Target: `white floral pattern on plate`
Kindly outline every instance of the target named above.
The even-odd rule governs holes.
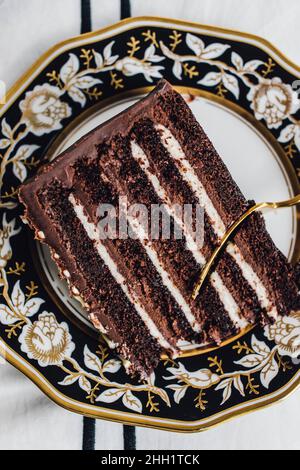
[[[84,68],[80,69],[80,60],[74,53],[70,53],[67,61],[61,68],[59,73],[55,72],[48,73],[48,77],[51,83],[55,83],[55,86],[47,83],[35,86],[32,91],[27,91],[24,99],[18,104],[22,115],[13,128],[3,117],[1,124],[0,150],[5,149],[0,168],[0,195],[3,185],[3,181],[7,167],[12,163],[14,176],[22,183],[28,175],[27,167],[34,166],[38,163],[32,155],[39,149],[38,145],[18,145],[30,133],[40,137],[51,132],[60,130],[63,126],[63,121],[72,115],[72,109],[62,98],[66,94],[83,108],[86,104],[87,98],[98,99],[102,93],[96,86],[103,83],[99,75],[106,72],[111,73],[112,86],[122,88],[122,79],[117,80],[114,70],[120,72],[124,75],[130,77],[141,73],[148,82],[153,82],[153,78],[162,78],[161,71],[165,67],[152,64],[163,61],[165,57],[157,55],[153,43],[145,51],[143,59],[134,58],[135,47],[131,48],[128,56],[120,59],[118,55],[112,55],[112,49],[114,45],[114,40],[104,48],[102,52],[82,50],[82,55]],[[3,203],[3,197],[0,206],[10,209],[16,208],[16,204],[10,201]],[[98,77],[94,77],[97,73]]]
[[[278,319],[275,324],[265,327],[265,335],[268,339],[273,340],[275,344],[272,349],[264,342],[257,339],[253,333],[251,340],[251,347],[244,344],[247,354],[237,361],[233,362],[237,365],[244,367],[244,370],[236,370],[225,373],[222,368],[222,364],[216,358],[211,358],[212,362],[217,368],[218,374],[213,372],[209,369],[201,369],[190,373],[181,362],[177,368],[167,368],[171,375],[166,377],[165,380],[171,380],[175,379],[178,383],[169,385],[166,387],[174,391],[174,400],[177,404],[183,398],[188,388],[198,389],[199,393],[197,397],[197,404],[202,410],[206,404],[203,398],[205,393],[204,390],[216,385],[215,390],[222,390],[223,395],[221,405],[223,405],[231,396],[233,387],[237,390],[241,396],[245,397],[245,387],[243,379],[246,379],[246,386],[255,393],[255,387],[258,385],[253,385],[252,375],[259,373],[259,379],[262,386],[268,389],[271,382],[278,374],[280,365],[284,365],[280,356],[288,356],[292,358],[297,358],[300,353],[300,312],[294,312],[288,317],[283,317]]]
[[[264,120],[269,129],[279,129],[285,120],[291,121],[281,132],[278,140],[282,143],[290,143],[290,153],[294,142],[300,151],[300,122],[293,116],[300,108],[300,100],[297,93],[289,84],[283,83],[280,77],[266,78],[274,65],[272,61],[267,64],[258,59],[246,61],[235,51],[230,52],[231,64],[219,59],[230,48],[230,44],[216,43],[206,45],[202,39],[190,33],[185,34],[185,44],[192,53],[180,55],[174,51],[181,40],[175,34],[173,45],[166,46],[163,41],[158,41],[149,32],[145,32],[145,40],[151,39],[152,44],[145,49],[143,57],[139,59],[136,54],[141,48],[140,41],[133,36],[128,43],[128,55],[120,58],[118,54],[114,54],[115,40],[108,43],[102,51],[82,49],[79,58],[75,53],[70,53],[68,59],[58,72],[54,70],[46,74],[51,84],[36,85],[32,90],[27,92],[24,99],[19,103],[21,114],[20,120],[12,127],[4,118],[1,123],[0,150],[5,149],[0,168],[0,196],[7,167],[12,163],[14,176],[22,183],[27,177],[27,168],[34,166],[39,162],[32,156],[37,154],[38,145],[18,145],[30,132],[39,137],[61,129],[64,120],[72,116],[72,109],[64,99],[65,93],[83,108],[87,103],[87,99],[99,99],[103,92],[97,87],[103,84],[102,74],[106,73],[110,75],[112,87],[118,90],[124,87],[123,78],[118,78],[117,72],[126,77],[132,77],[142,74],[147,82],[153,83],[153,79],[161,78],[166,66],[157,64],[169,58],[173,63],[172,72],[178,80],[183,80],[183,73],[192,78],[198,77],[199,73],[194,66],[189,67],[188,63],[205,64],[210,66],[214,69],[206,74],[196,83],[205,88],[216,88],[219,95],[224,97],[226,92],[230,92],[237,101],[240,96],[240,82],[248,88],[247,98],[257,120]],[[0,207],[12,209],[16,206],[6,195],[5,199],[0,197]],[[257,70],[263,66],[267,68],[260,72]],[[19,130],[23,124],[25,129]],[[159,49],[163,55],[158,54]]]
[[[111,403],[121,398],[124,406],[138,413],[142,413],[142,403],[136,395],[137,393],[144,392],[148,394],[148,407],[158,410],[157,404],[153,400],[154,395],[159,397],[170,407],[170,401],[166,391],[155,386],[155,375],[153,374],[146,383],[140,385],[122,384],[110,380],[105,374],[114,374],[118,372],[122,365],[120,360],[112,358],[107,360],[107,346],[100,342],[98,349],[98,355],[90,351],[86,344],[83,353],[84,364],[89,371],[84,370],[72,356],[75,349],[75,345],[70,334],[68,324],[64,322],[58,322],[54,313],[44,311],[38,315],[44,300],[35,296],[33,289],[26,297],[18,280],[10,293],[5,268],[11,256],[10,239],[19,233],[19,229],[15,229],[15,220],[8,222],[4,214],[0,234],[0,244],[6,245],[5,249],[0,251],[1,283],[6,304],[0,304],[0,323],[10,327],[6,332],[9,337],[17,336],[21,346],[21,351],[26,354],[28,358],[37,361],[40,367],[57,366],[67,375],[59,384],[67,387],[77,382],[80,388],[86,392],[87,399],[91,402],[102,402]],[[100,392],[99,387],[108,387],[105,391]],[[31,322],[31,317],[37,316],[38,317]]]
[[[122,365],[120,360],[113,358],[107,359],[107,346],[100,341],[96,355],[85,345],[83,353],[84,364],[88,370],[84,369],[72,355],[75,349],[67,322],[58,322],[54,313],[45,311],[39,313],[44,300],[34,295],[25,296],[19,281],[15,284],[10,295],[5,268],[10,257],[10,238],[18,234],[19,230],[15,228],[15,220],[8,222],[5,213],[0,239],[7,246],[1,252],[1,280],[6,304],[0,304],[0,323],[11,327],[6,333],[17,335],[16,330],[20,331],[18,338],[21,345],[21,350],[30,359],[37,361],[40,367],[57,366],[65,373],[65,377],[59,384],[65,386],[76,384],[87,393],[86,397],[91,403],[99,402],[112,403],[120,399],[125,407],[140,414],[143,410],[142,401],[137,397],[137,393],[144,392],[148,394],[147,406],[153,411],[158,411],[158,403],[154,402],[154,396],[158,397],[170,407],[170,400],[166,388],[174,391],[173,401],[178,405],[189,388],[198,390],[196,406],[203,410],[207,402],[204,398],[205,390],[214,386],[216,391],[223,390],[222,405],[230,398],[233,386],[244,398],[245,392],[243,378],[247,379],[247,386],[255,390],[252,380],[253,374],[259,373],[260,382],[266,389],[279,371],[279,364],[283,364],[281,355],[296,358],[300,353],[300,312],[295,312],[289,317],[279,318],[274,325],[265,327],[265,336],[276,343],[272,349],[264,342],[257,339],[253,333],[250,347],[244,345],[247,354],[234,363],[246,369],[225,373],[216,358],[211,358],[211,366],[217,366],[217,372],[205,367],[190,373],[180,361],[175,367],[166,368],[171,375],[163,378],[167,381],[174,380],[178,382],[162,388],[155,386],[155,374],[153,373],[146,383],[135,385],[113,381],[105,375],[118,373]],[[35,320],[30,319],[37,315]]]
[[[181,79],[183,68],[182,64],[188,62],[204,63],[212,65],[218,69],[218,71],[212,71],[207,73],[197,84],[207,87],[215,87],[221,84],[238,99],[240,94],[239,80],[249,88],[248,99],[251,103],[251,107],[254,111],[256,119],[260,120],[264,119],[269,129],[281,127],[284,119],[289,119],[293,122],[297,122],[292,116],[300,109],[300,101],[297,92],[288,84],[284,84],[278,76],[271,79],[267,79],[257,72],[257,68],[265,64],[259,60],[252,60],[244,63],[243,58],[236,52],[231,53],[231,64],[215,59],[219,58],[230,46],[217,43],[211,44],[206,47],[203,40],[189,33],[186,36],[186,44],[193,51],[195,55],[180,55],[173,52],[161,41],[161,49],[168,58],[174,61],[173,72],[176,78]],[[252,77],[256,82],[252,80],[248,77]]]

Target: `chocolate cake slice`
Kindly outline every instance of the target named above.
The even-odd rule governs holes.
[[[219,343],[252,323],[265,323],[274,321],[280,315],[285,315],[300,305],[295,271],[276,247],[266,230],[262,215],[254,213],[244,224],[227,247],[196,300],[192,301],[191,296],[194,283],[201,269],[227,229],[253,202],[246,200],[232,178],[225,165],[182,97],[163,79],[150,94],[132,107],[90,132],[52,162],[43,166],[33,178],[20,188],[20,199],[25,206],[25,217],[33,229],[37,238],[48,244],[61,276],[67,280],[72,295],[81,299],[95,327],[105,334],[127,364],[129,373],[145,379],[157,365],[163,352],[173,355],[178,354],[181,340],[198,343]],[[163,236],[163,217],[159,218],[158,230],[159,236],[147,233],[136,212],[125,212],[126,227],[132,232],[129,237],[118,231],[118,236],[111,236],[112,226],[103,226],[104,214],[98,208],[113,207],[119,224],[124,214],[120,200],[125,198],[130,207],[142,207],[146,209],[146,220],[150,225],[153,207],[163,208],[170,224],[168,236]],[[202,244],[196,243],[187,224],[175,208],[202,206],[204,231]],[[179,228],[182,236],[176,237]]]

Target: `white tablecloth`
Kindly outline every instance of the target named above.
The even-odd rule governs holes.
[[[266,38],[272,42],[294,62],[300,64],[299,30],[300,0],[131,0],[132,16],[151,15],[179,18],[255,33]],[[0,449],[82,449],[82,417],[66,411],[55,405],[36,388],[30,381],[11,366],[7,364],[0,366]],[[4,80],[8,87],[45,51],[54,43],[80,33],[80,0],[0,0],[0,79]],[[189,435],[185,435],[147,429],[136,428],[137,449],[300,449],[299,425],[300,421],[300,390],[281,403],[268,408],[236,419],[204,433]],[[96,449],[123,449],[123,427],[119,424],[109,423],[98,420],[96,424]],[[92,28],[97,29],[119,20],[120,8],[119,0],[92,0]]]

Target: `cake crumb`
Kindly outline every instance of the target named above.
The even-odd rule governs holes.
[[[43,231],[41,231],[41,230],[37,232],[37,237],[39,240],[43,240],[45,239],[45,235]]]
[[[73,285],[71,288],[71,290],[73,294],[78,296],[80,295],[80,291],[78,290],[76,286]]]

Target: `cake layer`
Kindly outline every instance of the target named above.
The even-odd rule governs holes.
[[[131,147],[127,138],[118,137],[109,148],[99,146],[99,164],[102,172],[103,178],[108,180],[117,194],[126,194],[130,205],[138,203],[148,208],[149,220],[150,225],[151,204],[161,205],[167,201],[160,198],[142,169],[141,157],[132,158]],[[151,245],[156,254],[159,261],[156,265],[160,264],[160,269],[168,273],[174,286],[180,291],[185,302],[199,323],[202,324],[210,314],[206,309],[202,308],[206,303],[198,302],[194,303],[191,299],[191,288],[204,261],[200,252],[187,249],[186,236],[181,240],[176,240],[171,236],[174,232],[174,217],[171,217],[170,239],[151,240]],[[209,285],[207,291],[218,289],[218,296],[221,296],[221,301],[215,303],[214,317],[223,318],[219,326],[226,325],[224,330],[214,330],[214,337],[209,339],[213,339],[218,342],[228,335],[234,333],[247,325],[239,315],[239,309],[229,292],[225,287],[219,277],[215,275],[216,279],[215,286]],[[230,309],[225,308],[230,298]],[[208,295],[205,290],[202,295]],[[171,215],[173,214],[170,207]]]
[[[124,281],[112,267],[112,263],[105,258],[105,251],[101,248],[101,254],[97,253],[92,239],[88,236],[81,219],[74,209],[72,195],[69,189],[64,188],[56,181],[47,187],[40,190],[38,194],[38,200],[55,230],[60,240],[60,245],[55,253],[61,258],[68,249],[68,258],[74,259],[75,269],[71,272],[62,271],[62,275],[66,278],[73,293],[78,291],[95,323],[110,339],[121,355],[132,363],[132,372],[137,372],[145,378],[158,363],[162,351],[171,347],[152,322],[144,319],[143,314],[147,315],[137,300],[131,297],[123,283]]]
[[[205,234],[204,243],[200,250],[203,258],[199,260],[202,266],[210,257],[218,242],[217,233],[224,228],[219,221],[218,216],[208,197],[203,196],[204,191],[196,175],[193,175],[193,169],[185,159],[182,149],[170,141],[175,139],[167,132],[165,127],[160,124],[156,126],[149,120],[144,120],[136,125],[134,129],[134,135],[140,146],[140,164],[148,178],[152,182],[157,193],[161,194],[164,201],[168,201],[168,205],[175,204],[183,205],[188,203],[199,204],[206,209],[204,224]],[[252,323],[256,321],[264,321],[265,311],[260,305],[256,293],[245,280],[239,267],[225,254],[216,269],[218,274],[238,305],[242,307],[243,315]],[[163,136],[167,133],[168,137]],[[176,154],[174,149],[176,146]]]
[[[192,168],[193,174],[201,184],[203,193],[209,194],[208,200],[204,202],[204,206],[212,221],[215,220],[213,227],[219,239],[231,223],[237,219],[246,209],[248,204],[241,192],[232,178],[228,170],[207,136],[180,95],[175,95],[170,89],[167,92],[159,96],[153,120],[161,130],[162,139],[169,148],[173,145],[173,151],[180,161],[181,152],[189,168]],[[242,271],[247,272],[256,293],[270,316],[274,319],[278,314],[287,314],[294,306],[294,300],[298,305],[298,287],[292,271],[285,258],[276,247],[266,230],[261,214],[254,213],[243,225],[234,238],[235,248],[229,245],[228,251],[239,265],[244,264]],[[164,125],[167,121],[168,125],[166,130]]]
[[[140,102],[88,134],[52,162],[41,168],[35,177],[20,189],[20,198],[26,207],[25,216],[35,231],[37,237],[48,244],[62,276],[67,279],[72,295],[79,296],[89,312],[92,322],[114,342],[120,355],[130,362],[129,370],[144,379],[155,368],[163,350],[172,355],[178,352],[177,344],[181,339],[203,343],[220,342],[245,328],[249,323],[270,322],[300,305],[295,271],[276,247],[267,232],[261,215],[253,214],[236,234],[223,253],[196,301],[191,300],[192,289],[199,273],[228,227],[252,204],[244,198],[221,159],[181,96],[176,93],[167,82],[161,81],[155,90]],[[112,236],[113,226],[102,226],[103,214],[99,215],[107,203],[115,209],[115,215],[121,217],[120,198],[126,197],[128,205],[141,204],[147,211],[148,229],[153,221],[153,208],[163,208],[163,216],[158,221],[156,235],[147,229],[138,216],[140,210],[126,212],[125,221],[130,234],[129,238],[109,236],[103,238],[103,232]],[[195,215],[197,206],[203,207],[203,244],[194,239],[195,219],[191,225],[177,213],[176,207],[190,204]],[[163,217],[168,218],[170,232],[165,237]],[[175,235],[181,231],[183,236],[179,240]]]
[[[101,241],[117,265],[120,272],[126,278],[129,289],[140,299],[145,309],[151,312],[152,318],[156,325],[163,331],[166,338],[175,348],[179,339],[199,342],[203,339],[199,333],[200,328],[194,327],[195,321],[193,317],[190,322],[184,314],[183,308],[178,304],[176,294],[175,298],[167,288],[162,277],[159,273],[155,262],[148,255],[149,247],[145,248],[139,240],[130,238],[123,239],[115,238],[107,238]],[[111,186],[107,181],[101,180],[98,161],[90,163],[85,161],[84,168],[81,163],[75,167],[75,184],[73,190],[77,202],[84,206],[90,222],[96,227],[99,221],[97,210],[100,205],[110,204],[114,207],[117,218],[119,217],[118,199]],[[98,175],[97,179],[91,176],[96,174]]]

